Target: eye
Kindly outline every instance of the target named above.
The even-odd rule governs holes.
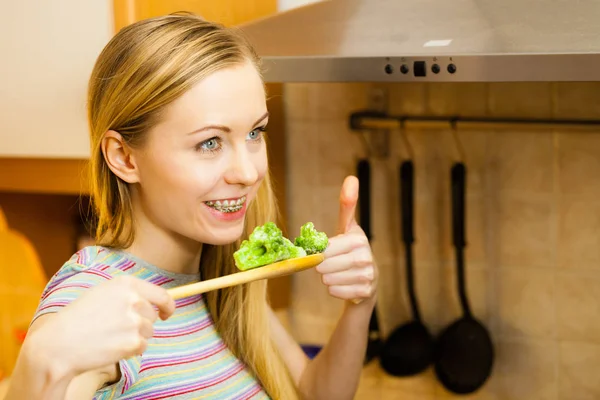
[[[215,137],[208,139],[200,143],[196,146],[197,150],[210,153],[219,151],[221,149],[221,145],[220,138],[216,137]]]
[[[248,139],[252,141],[260,141],[262,138],[265,131],[266,133],[266,126],[262,126],[255,129],[251,131],[248,135]]]

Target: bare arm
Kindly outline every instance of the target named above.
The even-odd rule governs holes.
[[[39,330],[56,316],[52,313],[41,317],[33,323],[20,353],[10,381],[10,386],[4,400],[30,399],[67,400],[92,399],[95,392],[107,382],[115,379],[117,374],[115,366],[90,371],[76,376],[69,369],[60,359],[60,352],[65,350],[58,348],[60,344],[49,342],[44,343],[45,338],[39,334]]]
[[[331,296],[345,300],[344,312],[327,344],[312,361],[308,361],[299,347],[273,316],[272,331],[279,349],[304,399],[333,399],[338,400],[353,399],[359,383],[368,340],[368,331],[371,315],[375,306],[378,270],[373,258],[368,238],[355,220],[354,216],[358,198],[358,180],[354,177],[348,177],[344,181],[340,195],[340,207],[338,229],[339,234],[331,238],[325,251],[325,260],[316,269]],[[360,300],[359,304],[354,304],[354,300]]]
[[[273,313],[272,318],[272,330],[275,342],[279,349],[304,399],[353,399],[355,395],[359,382],[367,345],[369,320],[374,306],[374,301],[366,301],[357,305],[348,302],[335,330],[327,344],[313,360],[308,360],[299,346],[281,325]]]
[[[153,323],[159,316],[163,319],[170,317],[175,309],[175,303],[165,289],[132,277],[116,277],[91,289],[58,312],[40,317],[32,324],[17,361],[6,400],[34,399],[53,400],[92,398],[95,392],[106,383],[116,381],[118,369],[116,365],[119,361],[145,352],[148,339],[153,336]],[[158,306],[158,312],[154,309],[152,305]]]

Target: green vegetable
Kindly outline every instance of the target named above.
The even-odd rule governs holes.
[[[287,259],[306,256],[306,251],[301,247],[297,247],[288,239],[282,236],[282,232],[273,222],[269,222],[261,226],[256,227],[250,235],[248,240],[244,240],[241,244],[240,248],[234,253],[234,258],[237,268],[243,271],[262,266]]]
[[[328,244],[328,237],[324,232],[320,232],[316,230],[312,222],[308,222],[302,226],[300,232],[300,236],[296,238],[294,242],[296,246],[298,246],[304,249],[308,255],[314,254],[321,253],[327,248]]]

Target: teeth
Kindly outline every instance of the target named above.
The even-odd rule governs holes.
[[[246,195],[236,200],[210,201],[205,202],[207,205],[216,209],[221,212],[227,213],[240,211],[242,207],[246,200]]]

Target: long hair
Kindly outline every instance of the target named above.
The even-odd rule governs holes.
[[[96,214],[96,238],[99,244],[116,248],[128,248],[134,240],[132,201],[130,186],[111,172],[102,153],[101,144],[104,134],[110,130],[118,131],[130,146],[143,146],[146,132],[159,120],[161,111],[195,84],[215,71],[247,62],[252,62],[260,73],[259,59],[249,43],[234,29],[204,20],[197,16],[186,13],[169,15],[140,21],[126,27],[113,37],[100,54],[90,78],[88,100],[88,117],[91,136],[91,152],[90,177],[93,207]],[[273,399],[297,399],[297,391],[270,334],[265,282],[254,282],[205,294],[207,305],[218,331],[228,348],[246,365]],[[239,242],[222,246],[204,245],[199,266],[204,280],[236,272],[232,256]],[[254,227],[277,218],[277,209],[268,173],[247,213],[244,233],[241,239],[247,238]]]

